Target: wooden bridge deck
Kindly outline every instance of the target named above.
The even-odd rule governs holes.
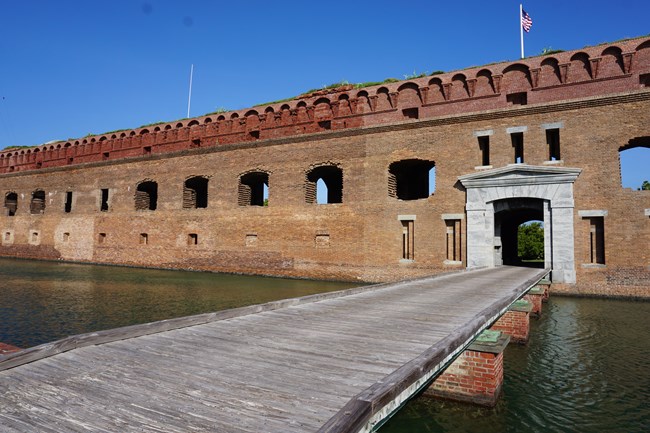
[[[0,431],[5,432],[276,432],[357,431],[383,411],[383,417],[423,381],[418,376],[441,367],[457,349],[469,341],[546,273],[538,269],[501,267],[345,291],[344,296],[325,294],[245,308],[83,335],[0,357]]]

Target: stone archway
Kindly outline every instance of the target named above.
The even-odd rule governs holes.
[[[554,282],[575,283],[574,234],[573,215],[574,211],[573,184],[580,173],[580,169],[517,164],[458,177],[460,182],[466,190],[467,234],[467,268],[492,267],[503,264],[503,236],[516,221],[533,214],[544,221],[545,253],[545,266],[552,269],[551,277]]]

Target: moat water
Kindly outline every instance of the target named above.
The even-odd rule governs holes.
[[[222,310],[283,299],[349,288],[360,284],[194,272],[159,270],[6,259],[0,259],[0,342],[25,348],[59,339],[71,335],[172,318]]]
[[[572,432],[650,432],[650,302],[646,302],[552,297],[539,320],[532,320],[530,343],[526,346],[510,346],[506,349],[504,396],[493,409],[416,397],[380,429],[380,433],[459,432]],[[0,259],[0,341],[22,347],[28,347],[75,334],[265,302],[273,300],[347,288],[355,284],[173,271],[168,271]]]

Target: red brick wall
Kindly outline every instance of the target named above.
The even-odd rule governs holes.
[[[20,197],[16,216],[0,215],[0,255],[35,257],[148,266],[348,280],[387,281],[464,268],[464,264],[446,264],[446,226],[442,214],[464,214],[465,195],[456,178],[475,171],[481,160],[475,130],[494,130],[490,139],[491,165],[498,168],[513,162],[513,149],[506,127],[528,126],[524,134],[525,162],[544,166],[549,156],[542,124],[561,122],[561,165],[583,169],[575,184],[575,235],[577,284],[565,287],[568,292],[650,297],[650,218],[643,214],[650,206],[650,192],[623,190],[620,181],[618,151],[633,138],[650,136],[650,91],[639,84],[640,76],[650,72],[650,42],[640,39],[617,43],[624,53],[635,51],[629,71],[603,78],[596,75],[578,84],[569,72],[562,85],[540,80],[552,57],[544,56],[524,60],[530,71],[543,65],[535,88],[531,79],[527,106],[508,106],[506,85],[521,86],[521,66],[502,63],[489,66],[494,86],[505,75],[490,95],[488,74],[479,67],[463,71],[468,81],[478,76],[473,96],[455,100],[442,97],[456,73],[413,80],[420,90],[420,107],[411,85],[403,83],[386,84],[389,97],[375,108],[394,102],[395,108],[370,111],[377,98],[365,99],[364,91],[374,98],[382,85],[364,89],[347,89],[326,95],[332,102],[346,95],[352,100],[328,107],[316,103],[322,94],[288,102],[290,110],[282,110],[283,103],[255,108],[264,117],[244,111],[197,118],[197,126],[186,120],[146,128],[93,137],[71,142],[0,153],[0,198],[11,191]],[[436,162],[436,190],[431,196],[416,200],[399,200],[388,195],[388,166],[406,158]],[[310,167],[334,163],[343,171],[343,203],[320,205],[305,202],[305,176]],[[588,228],[578,210],[605,209],[606,267],[594,269],[581,267],[588,262]],[[255,169],[269,174],[269,207],[238,206],[238,177]],[[182,209],[183,181],[192,176],[209,176],[209,203],[206,209]],[[159,204],[155,211],[134,210],[135,186],[146,178],[158,182]],[[397,216],[414,215],[414,261],[401,261],[402,228]],[[37,187],[46,191],[46,210],[41,216],[28,213],[31,194]],[[101,188],[110,189],[109,212],[99,212]],[[418,108],[419,120],[403,120],[402,109]],[[72,212],[63,212],[66,191],[73,191]],[[589,56],[598,58],[607,46],[584,49]],[[569,63],[575,52],[558,54],[558,63]],[[38,246],[30,244],[30,231],[40,231]],[[189,233],[198,234],[198,245],[187,245]],[[148,233],[148,245],[139,244],[140,233]],[[256,244],[246,243],[246,235],[258,235]],[[461,237],[464,245],[466,224],[463,219]],[[322,120],[331,115],[331,130]],[[237,119],[217,120],[237,113]],[[443,93],[435,92],[438,79]],[[249,133],[259,131],[259,140]],[[100,232],[107,236],[99,243]]]

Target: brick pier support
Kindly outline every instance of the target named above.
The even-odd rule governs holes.
[[[528,301],[532,304],[531,316],[536,317],[540,317],[542,313],[542,305],[544,301],[548,298],[547,293],[547,286],[538,285],[533,288],[522,298]]]
[[[501,331],[510,336],[513,343],[526,344],[529,337],[529,332],[530,314],[533,308],[532,303],[522,299],[515,302],[506,313],[493,324],[490,329],[497,331]]]
[[[503,381],[503,352],[509,341],[510,337],[502,332],[489,330],[483,332],[452,364],[448,366],[442,374],[435,379],[423,395],[470,403],[491,407],[495,405],[501,393]]]

